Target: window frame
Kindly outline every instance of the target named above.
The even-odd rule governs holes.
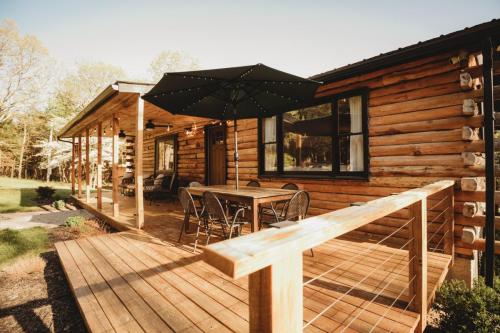
[[[163,135],[155,137],[154,152],[154,176],[156,177],[159,173],[163,173],[174,174],[177,172],[177,164],[178,156],[177,158],[178,150],[178,135],[176,134],[166,134],[168,135]],[[166,170],[160,170],[158,169],[159,157],[159,151],[158,147],[160,142],[170,140],[168,139],[173,139],[174,145],[174,166],[172,171]]]
[[[285,171],[283,157],[284,153],[283,140],[283,114],[276,115],[276,141],[277,171],[265,171],[265,153],[262,135],[263,117],[258,117],[258,169],[259,177],[277,177],[288,178],[292,177],[307,178],[349,179],[368,180],[369,176],[369,160],[368,103],[368,89],[362,88],[318,99],[313,103],[303,107],[311,107],[327,103],[331,104],[333,126],[332,141],[332,171]],[[347,98],[360,95],[362,99],[362,124],[363,146],[363,171],[340,171],[340,142],[339,137],[347,136],[344,134],[339,134],[338,111],[338,101],[343,98]]]

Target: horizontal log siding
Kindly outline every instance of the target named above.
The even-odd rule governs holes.
[[[461,69],[459,64],[450,64],[449,59],[456,51],[423,59],[325,85],[319,89],[318,96],[329,96],[359,88],[368,87],[370,176],[368,181],[359,180],[286,178],[258,177],[257,119],[238,121],[239,136],[240,180],[242,184],[251,179],[258,179],[265,187],[279,187],[288,182],[294,182],[312,195],[310,214],[315,215],[346,207],[353,202],[364,202],[444,179],[453,179],[459,184],[462,177],[484,176],[484,168],[480,166],[466,166],[463,162],[461,152],[484,152],[484,142],[480,140],[471,141],[462,139],[462,127],[478,128],[482,126],[483,116],[464,116],[462,110],[463,99],[480,97],[480,91],[461,91],[459,79]],[[195,180],[203,182],[205,173],[204,134],[201,129],[205,123],[200,123],[198,134],[188,137],[181,131],[178,138],[178,177],[185,182]],[[387,234],[397,229],[402,221],[402,216],[390,216],[363,228],[365,232]],[[459,239],[464,225],[470,220],[460,215],[464,201],[470,200],[469,192],[461,192],[457,187],[455,212],[457,224],[455,235]],[[233,157],[234,148],[233,124],[229,123],[227,128],[228,184],[234,184],[235,172]],[[145,175],[153,172],[154,154],[154,139],[159,133],[147,134],[145,139],[144,164]],[[471,249],[457,248],[457,254],[471,255]]]

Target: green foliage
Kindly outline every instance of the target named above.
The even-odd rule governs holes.
[[[81,216],[70,216],[72,217],[68,217],[65,222],[65,225],[69,227],[78,227],[78,228],[84,225],[85,219],[86,221],[85,217]]]
[[[55,192],[55,189],[49,186],[39,186],[36,190],[37,193],[39,198],[42,199],[51,199]]]
[[[483,278],[476,280],[472,289],[468,289],[463,281],[453,280],[447,281],[442,285],[437,294],[433,308],[439,312],[439,316],[438,328],[439,332],[461,333],[472,332],[485,333],[500,332],[500,278],[496,278],[496,284],[495,288],[486,287]]]
[[[37,194],[35,190],[38,186],[43,186],[48,183],[41,181],[2,177],[0,177],[0,213],[23,212],[40,210],[39,204],[37,201]],[[58,197],[62,199],[68,198],[71,193],[68,184],[53,182],[49,182],[50,186],[57,189],[54,198]]]
[[[30,228],[31,229],[16,230],[8,229],[0,230],[0,266],[22,255],[29,254],[37,254],[45,251],[49,246],[49,238],[46,229],[40,227]]]
[[[64,200],[58,200],[53,202],[53,207],[59,210],[64,209],[66,204]]]

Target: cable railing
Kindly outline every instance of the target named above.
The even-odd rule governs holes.
[[[207,247],[204,253],[205,261],[233,278],[249,276],[249,323],[251,332],[296,332],[317,328],[321,319],[335,317],[339,311],[343,311],[339,326],[335,331],[377,331],[381,326],[385,331],[394,329],[384,320],[391,316],[408,314],[418,322],[416,331],[424,331],[428,306],[427,279],[427,263],[428,251],[453,255],[453,181],[441,181],[430,185],[371,201],[363,205],[351,207],[302,220],[298,225],[280,229],[268,229],[241,237],[213,244]],[[394,224],[390,232],[374,237],[366,237],[352,246],[348,245],[353,234],[360,233],[370,224],[378,224],[389,216]],[[313,257],[302,253],[315,247]],[[398,324],[398,318],[388,318]],[[401,327],[395,327],[394,331],[402,331]],[[304,308],[308,310],[304,319]],[[345,310],[347,304],[351,312]],[[304,305],[304,294],[307,300]]]

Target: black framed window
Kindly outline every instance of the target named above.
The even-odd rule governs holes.
[[[366,178],[368,174],[368,136],[366,91],[356,91],[321,100],[315,105],[268,118],[261,118],[259,124],[259,171],[261,175],[308,176],[345,177]]]
[[[176,135],[169,135],[156,138],[155,143],[155,174],[164,173],[174,173],[176,170],[176,156],[177,152]]]

